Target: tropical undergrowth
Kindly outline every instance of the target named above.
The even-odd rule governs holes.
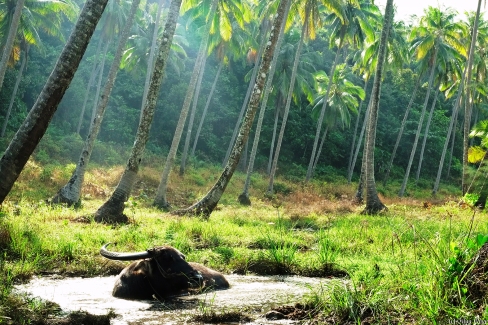
[[[12,294],[13,284],[26,281],[32,276],[50,274],[94,276],[118,273],[125,265],[103,259],[98,252],[103,243],[113,242],[117,251],[135,251],[166,244],[176,247],[186,255],[188,260],[198,262],[225,273],[270,275],[274,274],[322,277],[322,284],[312,288],[303,305],[314,310],[314,321],[326,323],[445,323],[452,319],[488,319],[486,291],[475,284],[474,275],[483,276],[483,265],[475,263],[477,255],[487,238],[486,212],[471,209],[447,197],[427,202],[422,194],[401,200],[390,196],[381,197],[390,209],[377,217],[360,215],[362,207],[351,204],[355,186],[338,183],[313,182],[306,184],[278,177],[279,190],[272,198],[265,198],[266,178],[258,174],[252,177],[251,206],[242,207],[236,202],[244,181],[244,175],[237,173],[217,209],[208,219],[172,216],[153,207],[151,199],[157,188],[160,170],[145,166],[125,212],[131,221],[128,225],[100,225],[88,217],[106,200],[122,171],[121,167],[102,168],[92,167],[87,174],[81,207],[77,209],[50,205],[45,201],[69,176],[74,166],[39,165],[31,160],[0,211],[0,323],[31,318],[12,308],[27,303],[31,312],[37,314],[49,309],[40,302]],[[173,173],[167,196],[176,208],[193,202],[205,193],[218,176],[219,168],[214,166],[191,167],[183,178]],[[474,289],[483,294],[474,295]]]

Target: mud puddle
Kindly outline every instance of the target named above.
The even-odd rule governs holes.
[[[27,284],[17,286],[18,291],[59,304],[62,310],[67,312],[81,310],[97,315],[107,314],[111,309],[118,316],[110,322],[114,325],[141,324],[192,325],[191,315],[200,314],[205,311],[225,312],[234,311],[241,311],[250,316],[254,321],[245,323],[250,325],[279,324],[293,324],[292,320],[268,321],[262,315],[274,307],[300,302],[303,296],[311,292],[310,288],[318,287],[321,281],[328,280],[312,278],[273,276],[269,277],[255,276],[227,275],[226,277],[231,285],[230,289],[203,294],[181,297],[167,301],[135,301],[112,298],[111,293],[116,277],[75,278],[37,277]]]

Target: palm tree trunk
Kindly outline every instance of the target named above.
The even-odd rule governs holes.
[[[292,96],[294,89],[299,61],[301,54],[302,49],[308,26],[308,18],[309,12],[307,11],[306,15],[302,29],[301,36],[299,40],[295,55],[294,62],[291,74],[290,83],[286,101],[284,114],[282,120],[280,131],[277,142],[269,179],[269,182],[267,190],[267,195],[272,195],[275,175],[276,174],[277,164],[286,126],[286,124],[291,104]]]
[[[363,143],[363,140],[365,132],[369,117],[371,101],[371,97],[367,107],[364,118],[363,123],[358,141],[351,166],[350,172],[348,176],[348,182],[350,183],[352,179],[352,177],[356,163],[360,148]],[[361,166],[361,174],[363,173],[363,169]],[[364,156],[363,159],[364,161]]]
[[[386,53],[387,41],[393,18],[393,0],[387,0],[385,11],[385,16],[380,40],[379,51],[371,98],[371,102],[367,136],[365,142],[365,150],[364,150],[366,158],[365,163],[366,206],[363,213],[368,214],[375,214],[386,208],[379,198],[377,193],[374,174],[374,152],[376,133],[376,129],[379,107],[379,103],[381,87],[381,80]]]
[[[203,62],[201,65],[201,69],[199,73],[197,85],[195,91],[193,98],[193,103],[192,108],[190,112],[190,115],[184,147],[181,157],[179,176],[183,176],[185,171],[187,156],[188,151],[194,122],[194,119],[198,103],[199,96],[206,64],[207,57],[204,55]]]
[[[273,128],[273,132],[270,147],[270,151],[268,159],[267,173],[268,177],[271,173],[271,170],[274,153],[276,137],[277,133],[277,129],[279,117],[279,110],[278,106],[280,101],[279,94],[277,100],[276,98],[275,109],[275,116]]]
[[[210,104],[214,93],[216,88],[217,82],[219,79],[221,72],[222,69],[224,65],[224,64],[223,60],[219,65],[216,75],[206,102],[199,124],[195,137],[191,153],[191,156],[194,156],[200,133]]]
[[[468,64],[467,79],[466,106],[464,125],[463,152],[463,163],[462,186],[462,191],[464,196],[466,191],[465,184],[467,175],[468,161],[468,148],[469,136],[471,124],[471,113],[472,93],[471,84],[472,68],[475,44],[476,44],[478,29],[480,14],[480,9],[482,0],[478,0],[478,5],[473,30],[470,48],[470,54],[468,57]]]
[[[154,57],[156,52],[157,46],[157,39],[162,11],[164,4],[164,0],[160,0],[158,6],[158,10],[156,15],[156,19],[154,25],[154,29],[152,37],[151,47],[148,60],[148,64],[146,72],[146,76],[144,88],[144,93],[142,98],[141,109],[141,119],[143,109],[145,106],[148,92],[149,88],[151,74],[154,68]]]
[[[26,63],[27,59],[28,51],[28,46],[27,46],[19,69],[13,91],[11,97],[9,105],[5,118],[0,135],[0,137],[4,137],[6,130],[8,122],[13,106],[18,89]]]
[[[100,65],[100,69],[98,77],[98,81],[96,90],[94,98],[92,111],[91,120],[92,122],[95,118],[95,117],[100,100],[100,95],[102,87],[102,83],[105,66],[108,49],[111,42],[107,41],[102,54],[102,61]]]
[[[254,163],[257,153],[262,125],[270,92],[271,92],[274,76],[282,42],[284,33],[285,24],[282,24],[281,29],[276,45],[276,49],[274,53],[270,66],[270,72],[268,78],[266,82],[265,89],[262,100],[254,137],[253,144],[251,151],[250,159],[247,171],[246,180],[244,186],[243,192],[239,195],[238,200],[241,204],[246,205],[250,205],[251,203],[249,196],[249,192],[251,176],[253,171]],[[275,131],[273,138],[276,134]],[[274,130],[276,131],[276,126]]]
[[[333,64],[330,71],[329,80],[325,96],[324,95],[323,103],[319,117],[317,123],[317,127],[313,146],[311,156],[308,167],[306,177],[306,183],[310,180],[316,153],[318,142],[320,138],[320,134],[322,127],[323,120],[325,115],[326,108],[328,103],[328,99],[336,67],[339,59],[339,55],[342,47],[343,40],[345,33],[344,27],[341,32],[340,41]]]
[[[10,57],[12,51],[18,28],[22,14],[22,12],[24,5],[24,0],[18,0],[15,6],[15,10],[13,15],[12,20],[8,33],[7,38],[2,55],[0,63],[0,89],[2,88],[5,75],[7,68],[8,61]]]
[[[419,121],[417,130],[413,145],[407,167],[401,187],[399,192],[399,196],[403,197],[405,192],[408,181],[410,171],[416,151],[417,146],[423,124],[423,122],[431,91],[434,80],[435,75],[438,50],[438,44],[434,44],[435,48],[433,56],[433,61],[427,88],[427,92]]]
[[[206,195],[198,202],[186,209],[173,212],[176,214],[186,214],[201,215],[208,218],[217,205],[229,182],[239,162],[241,153],[249,135],[253,123],[254,117],[258,108],[265,82],[268,75],[271,62],[280,32],[276,33],[272,31],[281,31],[281,26],[285,23],[292,0],[281,0],[273,22],[273,26],[259,69],[258,77],[250,100],[237,138],[227,164],[218,180]]]
[[[326,137],[328,132],[329,127],[327,126],[322,136],[315,159],[312,170],[311,177],[313,177],[316,168],[318,163],[323,146],[325,142]]]
[[[474,49],[480,13],[481,1],[479,0],[477,10],[473,32],[469,51],[468,56],[467,64],[462,76],[455,105],[453,111],[452,116],[457,116],[457,112],[459,108],[460,104],[462,91],[464,87],[465,80],[468,74],[468,78],[471,76],[471,69],[474,53]],[[448,131],[443,149],[436,179],[432,193],[435,196],[437,193],[440,182],[445,156],[447,149],[452,130],[453,130],[454,118],[452,118],[449,126]],[[464,182],[465,166],[464,161],[466,158],[466,166],[467,164],[467,149],[466,152],[463,152],[463,165],[462,188],[464,192]],[[469,125],[470,122],[470,117],[466,116],[470,112],[465,112],[465,125],[467,120]],[[464,130],[465,135],[464,139],[465,143],[467,141],[466,132],[466,124]],[[469,85],[470,79],[467,82]],[[469,132],[469,126],[468,128],[468,134]],[[464,142],[463,144],[463,150],[464,148]]]
[[[52,203],[64,203],[70,206],[77,204],[80,201],[81,191],[87,166],[89,162],[93,148],[101,126],[104,115],[115,81],[118,72],[124,49],[132,28],[135,15],[141,0],[133,0],[130,13],[127,18],[125,26],[120,36],[118,44],[102,95],[101,99],[94,113],[91,125],[77,164],[75,169],[70,179],[57,193],[51,200]],[[102,70],[103,72],[103,63]]]
[[[421,79],[421,75],[419,75],[412,95],[411,97],[403,118],[400,128],[394,147],[385,175],[383,182],[383,186],[386,186],[392,166],[393,166],[393,162],[395,158],[397,149],[398,149],[400,142],[408,117],[410,110],[416,96],[420,83]]]
[[[420,154],[418,167],[417,169],[416,178],[416,182],[418,182],[422,165],[424,154],[427,139],[429,130],[433,115],[438,96],[439,92],[439,86],[438,88],[437,86],[436,91],[429,115],[425,129],[424,134],[423,141]]]
[[[152,75],[146,104],[143,110],[143,114],[139,124],[134,144],[123,174],[115,190],[107,201],[99,208],[95,214],[95,221],[100,222],[114,223],[121,222],[127,222],[128,218],[123,213],[125,203],[128,199],[134,185],[147,141],[149,137],[149,133],[155,110],[163,75],[165,68],[176,27],[182,0],[172,0],[162,37]]]
[[[456,132],[455,132],[457,125],[457,116],[458,115],[454,116],[451,118],[455,119],[453,128],[454,132],[452,132],[452,138],[451,142],[450,155],[449,159],[447,176],[449,179],[452,164],[452,160],[454,151],[455,139]]]
[[[169,204],[166,198],[167,188],[169,178],[176,156],[177,151],[181,138],[191,102],[197,86],[197,81],[199,74],[203,75],[206,58],[207,46],[210,33],[211,24],[208,23],[201,42],[200,47],[185,98],[172,142],[168,155],[167,155],[160,182],[153,205],[161,209],[169,208]],[[218,0],[212,0],[212,4],[210,9],[209,22],[213,19],[216,11]],[[188,128],[192,128],[190,124]]]
[[[262,38],[258,52],[257,57],[250,80],[246,94],[238,118],[237,122],[235,127],[225,156],[222,164],[223,168],[227,163],[237,135],[239,129],[241,125],[243,116],[245,111],[248,106],[249,99],[253,90],[253,86],[255,85],[256,81],[256,77],[260,66],[260,62],[263,52],[266,47],[266,34],[264,34],[263,38]]]
[[[0,204],[4,201],[27,161],[47,129],[48,125],[72,79],[77,69],[98,22],[104,10],[108,0],[87,0],[81,12],[73,31],[44,87],[25,120],[10,143],[0,160]]]
[[[349,157],[348,168],[348,184],[352,183],[351,182],[351,177],[349,177],[350,174],[352,176],[353,165],[352,164],[354,154],[354,150],[356,145],[356,139],[359,125],[360,117],[361,112],[364,100],[361,100],[360,105],[359,103],[358,114],[356,120],[355,125],[351,147]],[[364,84],[364,85],[363,89],[366,94],[367,89],[367,85],[369,80],[366,80]]]

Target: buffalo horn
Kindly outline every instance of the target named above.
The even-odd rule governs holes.
[[[104,245],[103,245],[101,249],[100,250],[100,254],[105,257],[112,260],[130,261],[133,260],[143,259],[151,257],[151,255],[148,251],[132,253],[121,253],[109,251],[105,248],[112,243],[108,243]]]

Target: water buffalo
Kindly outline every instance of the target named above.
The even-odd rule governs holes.
[[[127,261],[134,261],[120,272],[116,280],[112,294],[114,297],[127,299],[152,299],[153,296],[164,298],[209,290],[225,289],[229,288],[229,284],[222,274],[197,263],[187,262],[184,255],[176,249],[170,246],[161,246],[155,247],[144,252],[132,253],[120,253],[108,251],[107,247],[110,243],[104,245],[100,251],[101,255],[109,259]]]

